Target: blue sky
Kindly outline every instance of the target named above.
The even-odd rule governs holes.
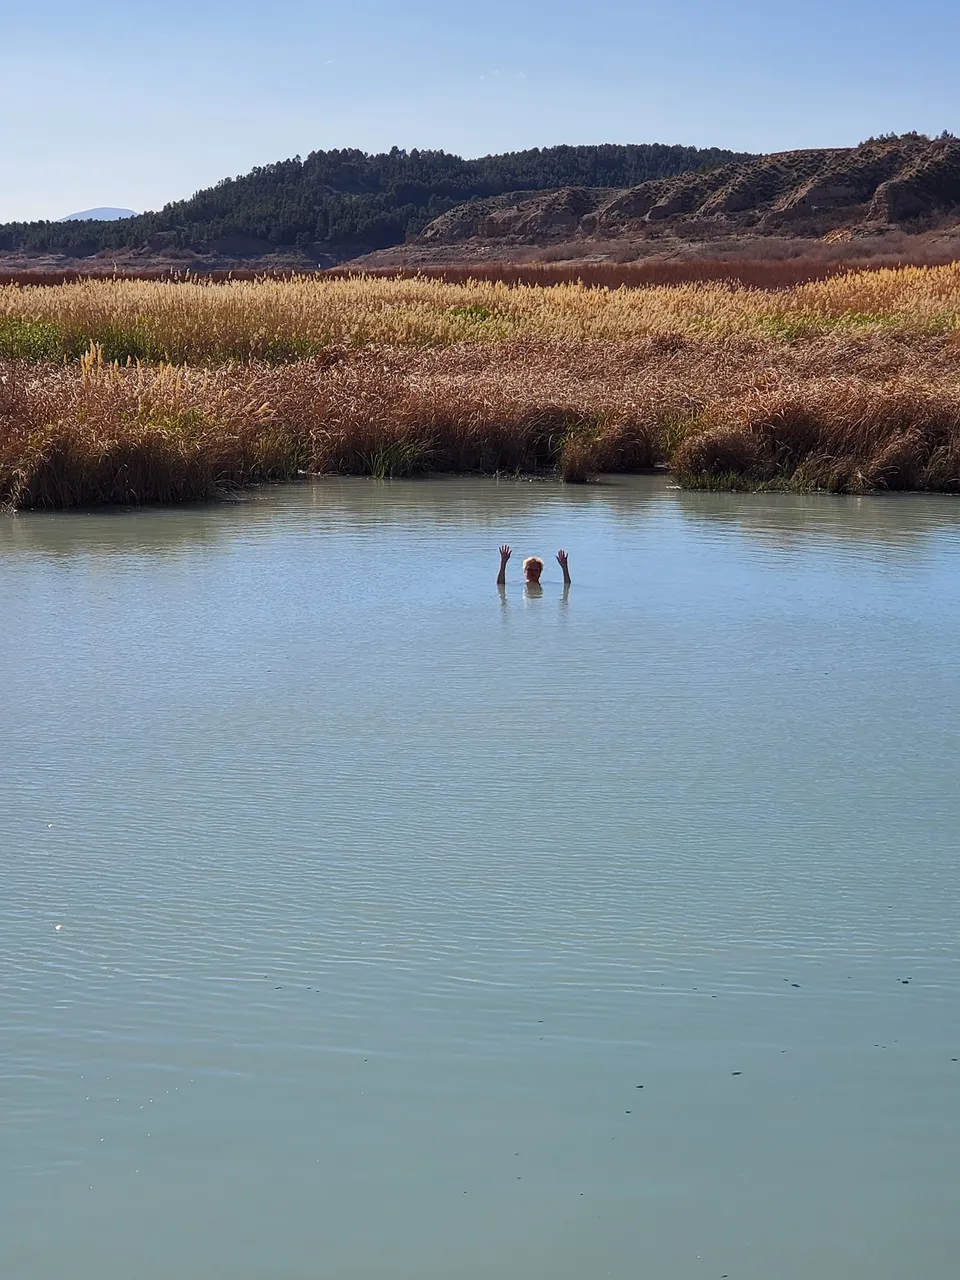
[[[761,151],[855,143],[868,135],[897,130],[960,131],[960,79],[956,72],[960,5],[920,0],[907,7],[887,0],[843,0],[761,4],[753,0],[675,0],[668,4],[553,0],[490,0],[464,5],[448,0],[343,0],[339,3],[251,3],[247,0],[175,0],[162,6],[105,0],[89,6],[66,0],[5,0],[3,21],[3,74],[0,78],[0,219],[52,217],[99,204],[152,209],[258,164],[335,146],[440,148],[472,155],[560,143],[663,141]]]

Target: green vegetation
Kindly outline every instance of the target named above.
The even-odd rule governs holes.
[[[0,225],[0,250],[84,253],[149,244],[159,250],[201,245],[246,236],[260,242],[261,252],[279,246],[324,251],[347,245],[359,250],[389,247],[420,231],[428,221],[465,200],[517,191],[537,191],[569,186],[622,187],[745,158],[739,152],[679,146],[612,145],[560,146],[467,160],[440,151],[399,150],[372,156],[358,150],[319,151],[252,170],[154,212],[115,222],[37,222]]]
[[[36,361],[55,359],[65,354],[62,336],[58,326],[53,323],[14,318],[0,319],[0,359]]]

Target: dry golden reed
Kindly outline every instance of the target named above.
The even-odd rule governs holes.
[[[789,340],[828,333],[893,328],[916,334],[955,332],[960,314],[960,264],[857,272],[779,290],[746,289],[724,281],[631,289],[604,289],[569,283],[546,287],[487,282],[451,284],[429,279],[304,277],[221,283],[91,279],[54,286],[0,286],[0,353],[5,335],[43,334],[48,345],[41,353],[76,357],[95,341],[110,359],[134,358],[196,364],[255,359],[286,362],[341,346],[422,346],[524,339],[575,341],[629,341],[663,334],[714,337],[765,335]]]
[[[568,480],[668,463],[686,485],[819,487],[838,491],[903,488],[960,491],[960,266],[863,272],[769,293],[717,284],[613,291],[568,285],[546,288],[391,279],[295,280],[213,284],[102,280],[0,291],[0,502],[19,507],[188,500],[307,470],[388,476],[434,471],[510,472],[554,468]]]
[[[300,470],[395,477],[429,471],[513,472],[556,467],[567,480],[670,463],[687,485],[787,485],[847,491],[903,487],[960,492],[960,353],[952,335],[918,337],[892,332],[839,334],[793,343],[764,338],[705,339],[668,335],[621,343],[518,340],[442,347],[339,350],[284,366],[260,362],[207,368],[111,364],[92,354],[77,365],[6,364],[0,377],[0,501],[19,507],[61,507],[98,502],[152,502],[197,499],[255,482],[292,477]]]

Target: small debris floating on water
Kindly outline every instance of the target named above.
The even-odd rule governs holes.
[[[740,1076],[743,1074],[742,1071],[734,1071],[730,1073],[733,1076]]]
[[[58,923],[54,925],[54,927],[57,932],[61,931],[63,927],[61,923]]]

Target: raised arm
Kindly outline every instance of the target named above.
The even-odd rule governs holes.
[[[571,582],[568,565],[568,557],[566,551],[560,549],[557,554],[557,560],[562,570],[564,585],[568,586]]]
[[[506,567],[511,555],[511,548],[505,544],[499,548],[500,554],[500,564],[499,573],[497,579],[497,585],[504,586],[506,581]]]

